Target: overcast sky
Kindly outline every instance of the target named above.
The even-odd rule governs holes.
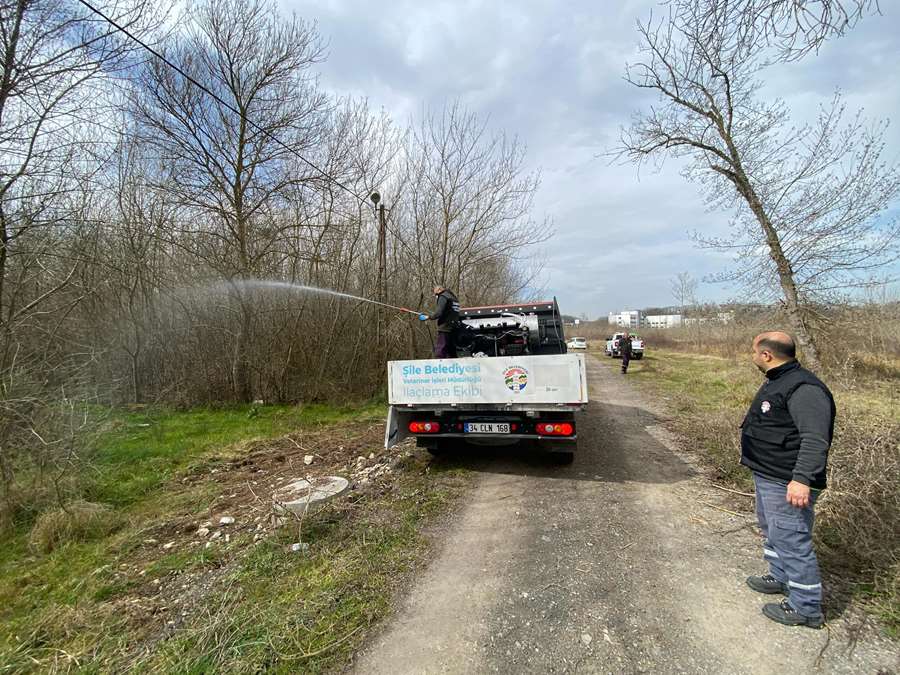
[[[491,128],[515,135],[528,147],[528,166],[542,170],[542,184],[536,200],[535,217],[551,216],[556,235],[542,246],[545,294],[558,296],[563,312],[599,317],[612,310],[674,303],[668,281],[685,270],[698,278],[728,267],[727,257],[695,248],[688,236],[692,230],[719,231],[727,224],[728,213],[706,213],[698,186],[684,181],[673,162],[657,172],[631,165],[610,165],[608,159],[596,156],[610,149],[630,114],[654,100],[623,82],[624,64],[637,53],[635,23],[657,4],[647,0],[500,1],[496,0],[398,0],[380,5],[362,0],[281,0],[286,10],[316,21],[329,46],[329,59],[319,67],[323,85],[332,92],[367,97],[374,108],[384,108],[402,125],[426,106],[436,108],[457,99],[477,114],[489,117]],[[900,57],[900,14],[891,3],[882,2],[883,16],[868,17],[850,35],[826,44],[820,54],[766,73],[766,94],[785,98],[799,122],[811,115],[840,87],[851,108],[864,107],[868,116],[896,118],[900,92],[896,70]],[[705,300],[725,300],[734,295],[734,289],[702,283],[699,294]],[[900,154],[900,124],[889,130],[890,160]]]

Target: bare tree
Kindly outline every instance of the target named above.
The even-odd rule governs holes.
[[[797,60],[809,53],[817,51],[827,39],[840,36],[855,26],[863,17],[880,11],[878,0],[721,0],[707,3],[697,18],[714,30],[721,28],[720,17],[724,14],[733,14],[737,19],[728,26],[736,40],[744,42],[756,41],[773,47],[775,59],[787,61]],[[676,15],[694,11],[695,0],[672,0]]]
[[[324,114],[329,103],[308,70],[323,57],[323,46],[314,26],[295,17],[285,21],[268,0],[203,0],[189,11],[187,28],[164,48],[165,56],[218,97],[217,101],[160,60],[150,60],[133,97],[133,107],[147,143],[154,145],[169,163],[174,183],[170,184],[171,197],[184,208],[179,243],[188,246],[225,280],[243,280],[259,275],[261,266],[276,250],[291,224],[278,222],[274,214],[286,208],[285,199],[295,198],[298,186],[316,181],[319,175],[301,164],[297,154],[315,155],[315,149],[324,135]],[[249,401],[252,395],[247,349],[254,308],[235,285],[238,325],[234,339],[232,362],[234,392],[239,400]]]
[[[9,453],[57,447],[39,421],[53,418],[51,407],[65,385],[64,374],[72,374],[88,356],[82,348],[75,357],[62,345],[69,334],[68,320],[87,289],[73,287],[83,266],[91,263],[80,244],[87,237],[96,176],[111,149],[103,122],[108,118],[112,75],[129,65],[134,46],[121,40],[115,30],[79,4],[65,0],[0,0],[0,285],[0,471],[7,489],[13,476]],[[112,18],[139,35],[145,35],[166,13],[145,0],[114,0],[103,7]]]
[[[465,295],[470,285],[472,290],[500,280],[511,269],[505,266],[511,255],[522,255],[525,249],[548,238],[552,234],[549,222],[538,223],[531,218],[534,196],[539,184],[539,174],[524,170],[525,148],[515,139],[508,139],[502,134],[489,132],[485,123],[456,103],[437,114],[425,114],[407,137],[403,188],[397,220],[404,223],[404,231],[397,233],[400,247],[397,252],[423,274],[416,287],[430,287],[435,283],[447,284]]]
[[[742,282],[758,301],[770,298],[772,288],[778,288],[804,354],[811,367],[819,367],[820,358],[815,336],[815,305],[838,290],[867,283],[873,271],[897,258],[898,229],[895,222],[885,223],[877,218],[900,193],[900,170],[882,159],[885,124],[866,125],[857,115],[847,122],[839,95],[823,108],[816,122],[793,128],[784,102],[761,100],[759,78],[767,62],[768,46],[734,27],[745,20],[740,4],[727,5],[710,0],[686,1],[663,21],[649,20],[639,26],[645,59],[627,68],[627,80],[635,86],[657,92],[660,104],[637,116],[621,136],[620,152],[636,162],[667,155],[689,159],[684,175],[703,184],[710,206],[734,211],[733,234],[727,238],[698,237],[703,244],[736,253],[737,266],[730,278]]]
[[[682,317],[686,317],[686,307],[696,303],[696,292],[698,284],[696,280],[692,278],[689,272],[681,272],[671,279],[670,284],[673,297],[676,301],[681,311]]]

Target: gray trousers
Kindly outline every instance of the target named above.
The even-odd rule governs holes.
[[[814,507],[819,491],[812,490],[810,494],[810,504],[803,508],[794,507],[786,501],[787,483],[767,478],[754,472],[756,491],[756,503],[758,523],[764,537],[763,554],[769,566],[769,573],[780,582],[787,584],[789,591],[788,601],[797,612],[804,616],[817,617],[821,615],[822,590],[820,573],[812,541],[814,518]]]

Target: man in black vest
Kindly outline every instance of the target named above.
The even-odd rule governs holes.
[[[632,353],[632,338],[627,330],[625,330],[619,339],[618,346],[622,364],[621,369],[622,374],[626,374]]]
[[[420,314],[419,319],[423,321],[428,320],[437,320],[437,337],[434,347],[434,357],[439,358],[457,358],[456,333],[459,327],[460,321],[459,315],[460,305],[454,293],[445,287],[438,285],[433,289],[437,302],[437,307],[434,313],[430,315]]]
[[[782,602],[763,605],[763,613],[769,618],[784,625],[820,628],[825,624],[821,606],[821,579],[812,541],[815,501],[825,487],[827,454],[832,440],[836,410],[833,397],[826,385],[797,361],[794,341],[787,333],[769,332],[755,337],[752,346],[752,362],[767,376],[741,426],[741,463],[752,470],[756,489],[756,505],[758,521],[764,538],[763,555],[769,566],[768,574],[748,577],[747,584],[760,593],[788,595]]]

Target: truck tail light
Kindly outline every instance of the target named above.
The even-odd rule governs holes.
[[[414,421],[409,423],[408,428],[411,433],[438,433],[440,430],[440,423],[433,421]]]
[[[551,423],[539,422],[535,427],[538,434],[545,436],[571,436],[574,432],[574,426],[570,423],[565,422],[561,423]]]

